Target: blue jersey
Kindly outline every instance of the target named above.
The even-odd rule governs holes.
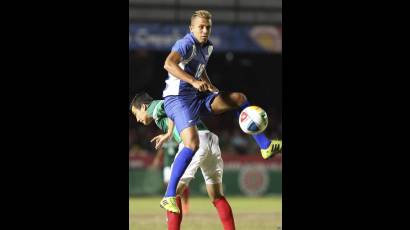
[[[179,65],[184,71],[193,76],[197,79],[199,79],[206,67],[206,65],[212,52],[213,48],[212,42],[208,40],[202,47],[192,33],[187,33],[185,37],[177,41],[172,48],[172,51],[178,52],[182,58],[179,63]],[[193,95],[198,93],[198,90],[196,89],[190,84],[184,81],[183,81],[169,73],[166,82],[166,87],[163,92],[163,97],[171,95]]]

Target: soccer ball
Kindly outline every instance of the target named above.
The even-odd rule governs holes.
[[[248,106],[240,113],[239,120],[239,124],[242,131],[248,134],[257,134],[263,132],[266,128],[268,124],[268,117],[266,112],[261,108],[257,106]]]

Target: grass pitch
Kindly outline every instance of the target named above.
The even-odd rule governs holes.
[[[227,198],[232,208],[237,230],[274,230],[281,229],[282,220],[282,200],[280,196],[259,197],[255,198],[251,197],[228,197]],[[129,230],[162,230],[167,229],[165,211],[159,207],[160,197],[138,197],[129,199]],[[214,230],[223,229],[216,210],[210,201],[208,197],[190,197],[190,212],[182,218],[181,230]]]

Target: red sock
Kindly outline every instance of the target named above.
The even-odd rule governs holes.
[[[233,217],[232,210],[228,202],[225,198],[226,197],[221,197],[221,198],[214,200],[214,202],[213,203],[217,210],[221,221],[224,227],[224,230],[235,230],[234,218]]]
[[[180,230],[180,227],[182,219],[182,212],[178,214],[173,212],[167,211],[167,220],[168,230]],[[178,195],[176,198],[176,202],[179,209],[182,210],[181,199]]]

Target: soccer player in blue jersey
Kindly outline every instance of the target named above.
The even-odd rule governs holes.
[[[205,10],[197,10],[191,17],[190,32],[186,36],[179,40],[173,45],[172,50],[165,61],[164,67],[168,72],[168,76],[166,80],[166,87],[163,92],[165,110],[169,118],[173,120],[177,129],[181,136],[184,147],[175,158],[170,180],[164,197],[160,203],[161,207],[169,211],[179,212],[175,204],[176,189],[177,184],[199,147],[199,142],[198,131],[196,127],[200,115],[215,114],[220,114],[227,111],[236,110],[236,116],[238,116],[242,110],[250,105],[245,95],[239,92],[220,92],[211,82],[206,72],[206,66],[211,54],[213,50],[213,44],[209,39],[212,27],[211,14]],[[265,160],[282,151],[282,140],[270,140],[262,133],[253,135],[253,137],[261,149],[261,155]]]

